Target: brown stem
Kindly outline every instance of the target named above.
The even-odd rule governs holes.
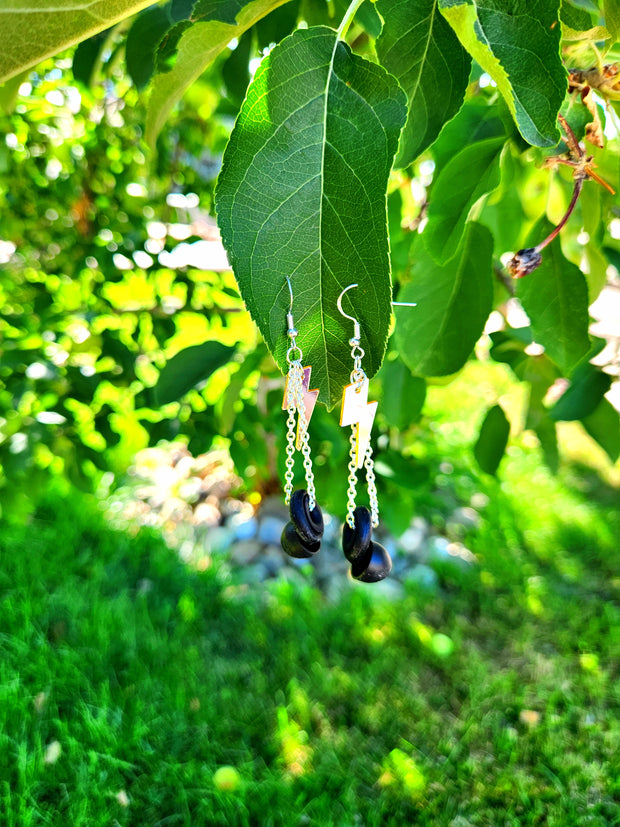
[[[495,276],[512,298],[515,294],[515,290],[513,282],[505,273],[502,267],[494,263],[493,268],[493,272]]]
[[[572,197],[570,203],[566,212],[558,224],[547,237],[533,249],[538,253],[554,240],[568,220],[574,209],[582,189],[585,178],[580,176],[576,179]]]

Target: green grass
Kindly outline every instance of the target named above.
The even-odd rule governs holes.
[[[503,484],[478,482],[459,463],[434,494],[421,499],[430,516],[441,514],[441,496],[457,500],[475,488],[489,496],[480,529],[466,540],[481,562],[470,572],[444,564],[438,593],[409,592],[402,602],[386,602],[373,597],[372,587],[357,586],[337,605],[328,605],[315,590],[281,581],[246,590],[217,565],[202,574],[185,567],[154,533],[131,535],[107,528],[92,503],[72,491],[70,498],[48,497],[25,527],[2,525],[0,535],[0,822],[5,827],[44,825],[407,825],[620,825],[618,645],[620,614],[617,606],[619,515],[608,487],[569,468],[567,485],[542,470],[533,451],[519,450],[507,466]],[[235,792],[218,789],[212,776],[224,764],[236,767],[242,783]]]

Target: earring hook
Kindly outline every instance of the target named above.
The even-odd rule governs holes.
[[[294,323],[293,314],[293,294],[292,287],[290,279],[288,275],[285,276],[290,294],[290,304],[288,312],[286,317],[287,319],[288,329],[287,334],[291,339],[294,344],[298,332],[295,327]]]
[[[337,303],[337,307],[342,316],[348,319],[354,323],[354,339],[359,340],[360,338],[360,326],[358,320],[354,317],[344,312],[342,305],[342,300],[345,293],[351,289],[359,287],[357,283],[348,286],[343,290],[338,298]]]
[[[285,276],[289,290],[290,296],[290,300],[289,313],[292,314],[293,306],[293,293],[290,278],[288,275]]]
[[[353,317],[344,312],[342,305],[342,299],[346,292],[353,288],[357,288],[359,284],[355,283],[348,286],[343,290],[338,298],[337,302],[337,306],[340,313],[346,318],[357,324],[357,320]]]

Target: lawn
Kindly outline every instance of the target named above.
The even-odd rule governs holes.
[[[524,438],[515,439],[499,481],[477,477],[464,446],[472,437],[458,428],[458,411],[445,418],[430,396],[428,410],[436,425],[420,443],[420,453],[437,459],[428,488],[420,492],[420,508],[437,526],[445,509],[477,495],[481,524],[464,539],[479,561],[470,567],[434,562],[439,586],[426,589],[409,584],[403,600],[380,598],[371,586],[358,584],[333,603],[312,586],[282,578],[248,586],[239,572],[216,562],[204,572],[188,567],[153,531],[123,532],[109,526],[95,501],[73,490],[48,494],[25,525],[0,526],[0,823],[3,827],[127,825],[427,825],[620,825],[619,557],[620,517],[616,485],[568,456],[556,478],[541,466],[539,451]]]

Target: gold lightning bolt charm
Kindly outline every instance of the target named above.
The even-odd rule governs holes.
[[[302,390],[305,423],[306,429],[311,418],[319,393],[319,389],[309,390],[310,378],[312,367],[303,367]],[[298,415],[296,443],[296,449],[301,451],[304,430],[301,426],[302,417]],[[282,410],[287,410],[289,406],[289,378],[287,374],[285,385]],[[296,405],[298,414],[301,413]]]
[[[368,403],[369,381],[367,377],[361,382],[346,385],[343,396],[340,419],[340,426],[352,425],[356,424],[356,446],[355,459],[357,469],[362,467],[370,439],[372,426],[378,405],[377,401]]]

